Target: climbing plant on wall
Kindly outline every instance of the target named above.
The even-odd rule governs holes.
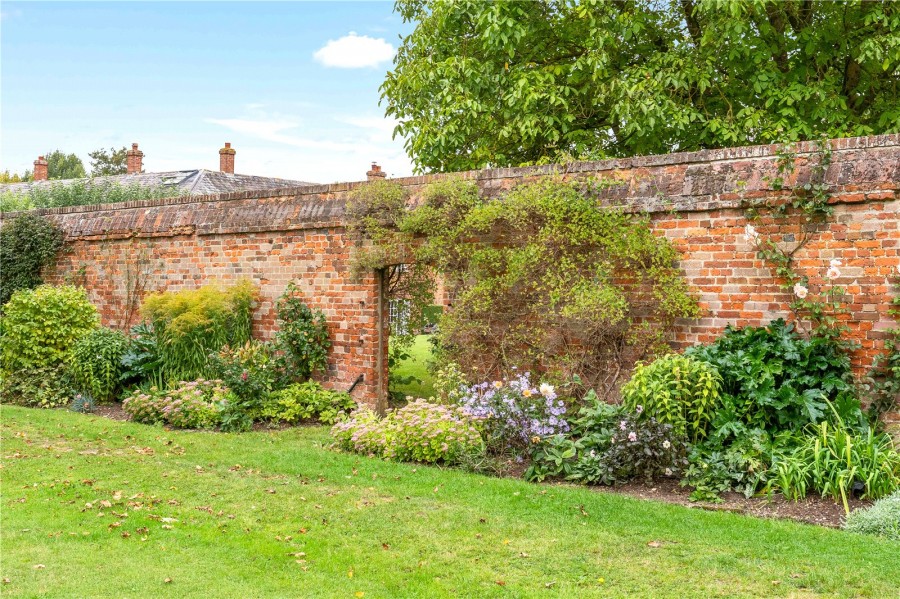
[[[576,375],[597,389],[612,389],[634,361],[664,350],[676,319],[698,315],[698,307],[677,264],[678,254],[666,239],[653,235],[644,217],[602,207],[594,193],[603,182],[569,183],[552,177],[535,182],[523,183],[498,200],[481,198],[474,184],[453,178],[428,186],[416,206],[409,209],[400,189],[389,182],[365,187],[350,201],[351,229],[357,233],[357,265],[371,267],[396,261],[412,263],[419,273],[430,270],[456,291],[453,309],[441,322],[440,342],[444,358],[458,362],[478,376],[495,376],[514,367],[540,370],[561,376]]]
[[[58,225],[44,217],[33,213],[20,215],[5,223],[0,231],[0,306],[7,303],[16,289],[31,289],[42,283],[41,270],[52,265],[58,253],[63,246],[65,235]]]

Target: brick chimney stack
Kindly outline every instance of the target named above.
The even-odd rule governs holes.
[[[44,181],[48,180],[48,163],[44,156],[39,156],[39,158],[34,161],[33,177],[33,181]]]
[[[142,160],[144,153],[138,149],[138,143],[132,143],[132,149],[126,152],[126,160],[127,174],[138,174],[142,172]]]
[[[374,181],[386,178],[387,174],[383,172],[381,168],[377,163],[373,162],[372,165],[371,170],[366,173],[368,181]]]
[[[231,148],[231,143],[226,141],[225,147],[219,150],[220,160],[220,171],[225,173],[234,174],[235,150]]]

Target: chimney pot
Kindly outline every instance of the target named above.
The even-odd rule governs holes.
[[[220,160],[220,171],[225,173],[234,174],[234,163],[236,151],[231,148],[231,142],[226,142],[223,148],[219,150]]]
[[[371,170],[366,173],[368,181],[373,181],[386,178],[387,175],[376,162],[372,162]]]
[[[138,149],[138,143],[132,143],[132,149],[126,152],[126,166],[127,174],[138,174],[142,172],[142,160],[144,153]]]
[[[48,162],[42,154],[38,159],[34,161],[33,177],[33,181],[44,181],[48,180]]]

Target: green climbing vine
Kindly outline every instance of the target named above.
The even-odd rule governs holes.
[[[645,217],[601,206],[597,191],[606,186],[602,180],[568,182],[551,177],[521,184],[495,200],[481,197],[474,183],[453,177],[428,186],[414,203],[396,183],[376,182],[358,188],[347,205],[348,227],[356,245],[353,263],[359,271],[390,268],[392,264],[407,264],[399,278],[407,282],[399,287],[418,312],[433,300],[434,279],[439,276],[454,295],[453,309],[442,318],[439,336],[439,354],[444,361],[455,362],[476,377],[499,376],[515,367],[539,371],[562,379],[575,375],[600,392],[613,390],[635,361],[664,352],[677,319],[697,316],[700,310],[677,264],[679,255],[666,239],[653,234]]]
[[[846,350],[853,349],[857,345],[844,337],[849,329],[841,317],[849,313],[846,303],[847,290],[836,282],[840,275],[841,260],[831,259],[823,283],[815,287],[811,284],[809,276],[797,270],[795,256],[828,221],[834,210],[829,202],[831,195],[829,187],[825,181],[825,174],[832,160],[832,151],[828,142],[818,142],[816,151],[809,159],[809,177],[806,182],[796,185],[788,185],[787,179],[796,174],[797,156],[789,147],[778,154],[777,175],[769,180],[774,191],[787,191],[787,198],[744,201],[745,215],[749,222],[745,228],[745,240],[754,246],[758,257],[768,265],[782,289],[792,296],[789,306],[800,328],[804,321],[811,324],[810,335],[830,340]],[[765,234],[765,228],[775,230],[770,234]]]

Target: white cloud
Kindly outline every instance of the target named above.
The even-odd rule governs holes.
[[[336,40],[330,40],[321,48],[313,54],[315,60],[327,67],[346,68],[374,68],[385,62],[389,61],[393,58],[395,51],[394,47],[382,38],[373,38],[365,35],[360,36],[353,32]]]

